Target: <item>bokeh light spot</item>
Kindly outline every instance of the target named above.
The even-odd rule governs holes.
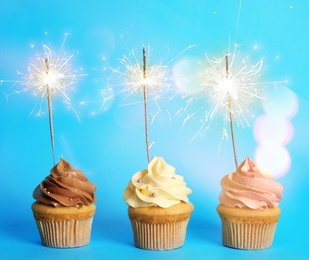
[[[259,145],[256,151],[255,156],[255,160],[258,166],[262,169],[270,173],[274,178],[277,178],[281,177],[287,173],[290,167],[291,161],[289,153],[287,149],[283,146],[275,142],[269,142],[262,145]]]
[[[254,124],[254,134],[255,138],[259,144],[263,144],[269,142],[269,141],[273,141],[279,144],[284,145],[288,143],[291,139],[293,135],[293,127],[289,120],[285,118],[277,117],[270,116],[266,114],[264,114],[257,118],[257,119]]]
[[[298,107],[298,100],[295,93],[291,90],[288,88],[284,86],[280,86],[276,89],[272,88],[267,89],[265,94],[266,98],[264,102],[263,101],[263,106],[266,113],[273,116],[274,117],[283,117],[292,118],[297,113]]]

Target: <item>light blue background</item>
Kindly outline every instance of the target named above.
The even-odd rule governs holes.
[[[151,139],[157,141],[151,151],[152,155],[162,156],[182,174],[193,193],[190,198],[195,207],[189,224],[185,245],[180,249],[164,252],[152,252],[134,248],[132,231],[127,214],[127,207],[122,200],[122,193],[133,173],[146,167],[142,105],[119,107],[121,100],[118,96],[108,112],[100,111],[100,102],[94,103],[81,110],[81,122],[59,102],[54,101],[54,117],[56,157],[64,156],[75,168],[81,169],[98,188],[97,212],[94,219],[91,244],[85,247],[74,249],[51,249],[42,246],[30,207],[34,188],[47,176],[52,165],[52,157],[49,134],[48,115],[28,117],[36,100],[30,93],[8,96],[0,95],[0,145],[1,183],[0,246],[2,259],[66,259],[96,259],[100,258],[119,259],[125,258],[166,259],[287,259],[306,259],[308,242],[308,164],[309,98],[308,83],[309,1],[276,0],[270,1],[253,1],[243,0],[238,32],[238,43],[243,44],[241,51],[264,59],[269,66],[263,75],[263,80],[270,81],[288,79],[288,85],[297,95],[299,102],[299,112],[292,120],[295,136],[287,146],[292,162],[289,173],[278,180],[285,188],[284,197],[280,205],[282,212],[272,248],[259,251],[244,251],[225,248],[221,243],[221,223],[216,211],[221,178],[234,169],[231,142],[224,142],[219,156],[217,152],[219,141],[215,130],[208,133],[205,138],[190,142],[194,130],[189,125],[181,130],[177,123],[171,127],[167,118],[162,114],[150,129]],[[182,1],[7,1],[2,0],[0,4],[0,79],[20,79],[15,70],[26,72],[29,60],[34,54],[35,49],[41,50],[41,42],[51,42],[57,51],[65,33],[69,33],[65,49],[74,54],[74,67],[81,67],[87,75],[78,84],[77,94],[73,96],[73,101],[86,98],[88,93],[99,100],[98,88],[106,88],[103,78],[103,55],[112,65],[117,66],[117,59],[125,53],[126,49],[120,35],[124,36],[129,47],[134,48],[150,43],[154,50],[154,57],[165,55],[168,47],[180,52],[190,44],[198,45],[185,54],[203,57],[205,52],[214,55],[228,47],[228,38],[234,39],[238,14],[239,0],[198,1]],[[253,157],[257,144],[254,138],[252,128],[236,129],[239,159],[243,160],[246,155]],[[0,89],[7,94],[19,87],[4,82]],[[96,116],[88,116],[93,111],[97,111]],[[259,49],[252,49],[257,44]]]

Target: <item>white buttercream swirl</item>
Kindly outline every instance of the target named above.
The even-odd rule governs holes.
[[[192,193],[191,189],[187,188],[182,176],[176,175],[175,168],[165,162],[165,160],[161,157],[153,157],[148,166],[148,170],[146,169],[138,172],[134,174],[123,194],[123,198],[126,203],[133,208],[142,207],[158,206],[163,208],[167,208],[182,202],[189,202],[187,195]]]

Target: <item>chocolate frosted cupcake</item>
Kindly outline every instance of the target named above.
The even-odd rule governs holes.
[[[59,163],[53,167],[49,176],[37,186],[32,195],[37,201],[32,204],[32,209],[39,231],[43,245],[50,247],[64,248],[71,247],[75,247],[87,245],[90,241],[92,222],[96,207],[93,202],[97,200],[95,194],[96,186],[88,180],[80,170],[75,169],[66,161],[61,159]]]
[[[254,161],[247,157],[245,161],[237,168],[236,172],[226,175],[221,181],[222,191],[219,196],[221,204],[216,208],[222,220],[222,239],[225,246],[241,249],[255,250],[267,248],[271,246],[273,241],[274,235],[281,211],[279,207],[279,203],[282,198],[283,186],[274,180],[271,175],[265,172],[260,171]]]
[[[134,241],[136,246],[143,249],[154,250],[165,250],[174,249],[182,246],[185,240],[187,225],[190,219],[190,215],[194,208],[188,199],[187,195],[191,194],[191,190],[187,188],[182,176],[176,175],[175,168],[167,164],[162,157],[153,157],[147,169],[137,172],[133,176],[124,192],[123,198],[129,207],[128,211],[134,235]]]

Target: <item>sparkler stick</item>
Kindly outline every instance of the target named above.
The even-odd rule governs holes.
[[[53,152],[53,160],[55,166],[55,160],[54,143],[54,136],[53,127],[52,110],[52,102],[50,88],[48,83],[46,84],[47,90],[47,96],[48,102],[49,116],[50,132],[52,148]],[[48,58],[45,58],[46,71],[46,75],[48,75],[49,71]]]
[[[238,168],[237,157],[236,148],[234,132],[233,120],[231,104],[230,95],[228,91],[227,93],[228,97],[229,115],[230,120],[231,132],[233,147],[234,157],[236,168]],[[226,57],[225,55],[226,61],[226,79],[228,79],[229,72],[228,65],[228,54],[226,51]]]
[[[112,74],[105,79],[109,82],[112,79],[116,81],[109,90],[112,90],[111,96],[105,95],[105,92],[110,92],[103,89],[100,91],[103,98],[103,106],[105,102],[119,94],[124,94],[128,97],[134,94],[142,94],[143,92],[144,99],[139,101],[120,105],[118,106],[126,106],[144,102],[145,119],[146,145],[148,164],[150,161],[150,150],[154,142],[149,144],[149,123],[152,125],[157,115],[162,111],[157,101],[165,99],[171,100],[174,97],[168,95],[173,94],[173,81],[171,76],[172,72],[172,68],[168,65],[186,51],[194,46],[190,45],[183,51],[167,62],[166,61],[171,56],[172,52],[158,62],[151,65],[149,65],[151,58],[151,49],[149,45],[143,48],[143,62],[142,64],[135,50],[130,51],[129,55],[124,55],[119,61],[121,66],[118,68],[113,68],[105,61],[108,69]],[[154,114],[149,111],[150,118],[148,123],[148,102],[154,102],[156,106],[157,110]],[[147,65],[146,62],[146,48],[148,48],[147,53]],[[147,79],[146,76],[146,69],[147,71]]]
[[[145,46],[143,49],[143,86],[144,98],[145,116],[145,123],[146,141],[146,145],[147,155],[148,163],[150,162],[149,147],[149,141],[148,124],[148,119],[147,102],[147,97],[146,80],[146,55]]]
[[[54,129],[53,128],[52,105],[52,96],[57,94],[61,96],[65,105],[74,112],[80,122],[78,114],[71,104],[70,91],[75,90],[74,84],[76,83],[79,77],[87,75],[85,74],[74,74],[78,71],[71,69],[71,60],[74,55],[67,55],[63,50],[63,49],[67,35],[66,33],[60,50],[58,54],[48,47],[47,45],[43,44],[43,48],[44,52],[41,54],[37,51],[35,58],[30,61],[27,74],[18,71],[18,73],[23,78],[20,80],[0,80],[0,82],[14,82],[13,86],[18,83],[22,86],[26,86],[20,90],[14,90],[17,94],[31,90],[35,96],[39,96],[41,100],[37,116],[41,115],[42,105],[46,94],[48,103],[49,117],[50,133],[53,156],[53,162],[55,166]],[[32,114],[38,102],[37,101],[30,114]]]

